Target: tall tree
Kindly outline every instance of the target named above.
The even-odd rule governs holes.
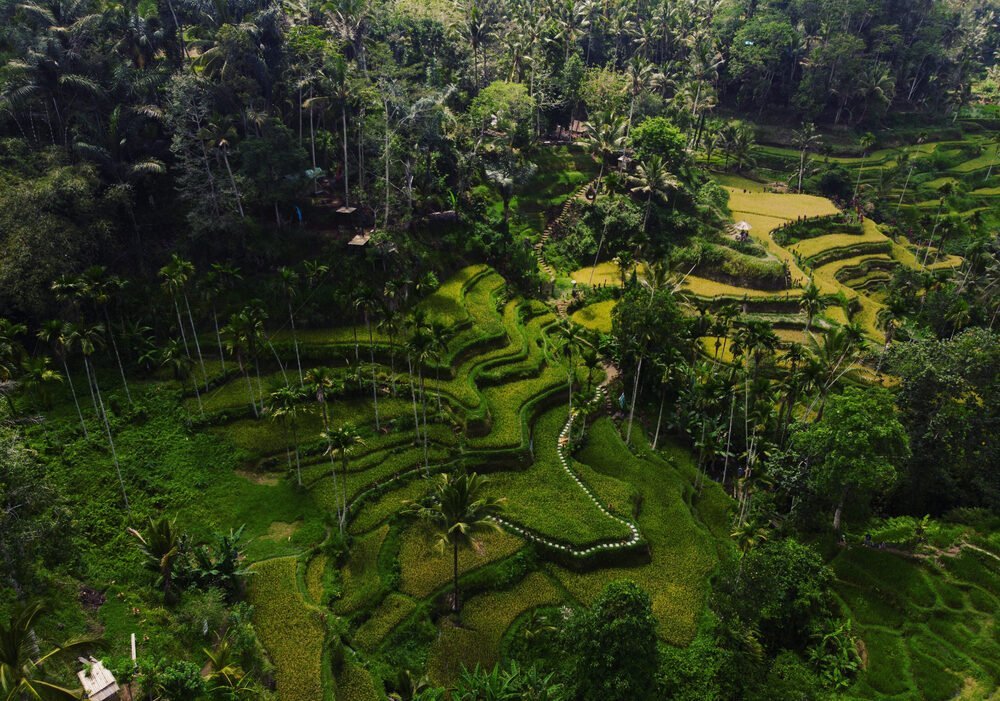
[[[446,473],[440,475],[431,500],[426,504],[409,502],[411,512],[430,526],[433,531],[437,547],[441,550],[451,549],[453,569],[451,604],[452,611],[457,612],[460,607],[459,578],[459,549],[473,547],[476,543],[476,536],[482,533],[499,530],[495,517],[501,513],[504,500],[485,495],[486,479],[475,473],[460,472],[456,474]]]
[[[348,460],[355,447],[365,443],[356,427],[350,423],[345,423],[332,430],[325,431],[323,436],[327,443],[329,454],[339,456],[341,462],[342,474],[341,484],[342,492],[339,523],[340,533],[344,533],[348,516],[349,500],[348,477]],[[334,473],[334,487],[336,491],[336,477]]]

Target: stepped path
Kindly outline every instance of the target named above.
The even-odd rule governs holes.
[[[544,253],[545,246],[551,237],[567,220],[578,203],[586,200],[586,193],[593,183],[587,182],[565,200],[557,217],[548,223],[539,240],[535,245],[536,257],[539,268],[552,282],[555,278],[556,272],[546,259]]]

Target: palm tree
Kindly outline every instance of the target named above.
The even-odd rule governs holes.
[[[170,598],[173,592],[174,569],[185,548],[185,538],[177,527],[176,518],[161,517],[156,519],[149,517],[147,530],[144,534],[132,528],[126,530],[139,541],[139,548],[146,560],[146,567],[158,575],[158,584],[162,589],[165,597]]]
[[[859,145],[862,151],[861,163],[858,170],[858,175],[852,200],[857,199],[860,182],[866,158],[870,149],[875,143],[875,137],[871,132],[867,132],[859,138]]]
[[[179,298],[184,301],[198,358],[206,389],[208,388],[208,380],[197,332],[192,313],[187,292],[187,284],[193,276],[195,271],[194,265],[189,261],[182,259],[176,254],[172,254],[170,263],[160,269],[160,275],[162,279],[164,288],[169,292],[173,300],[178,323],[186,353],[190,354],[179,304]]]
[[[291,456],[294,449],[297,486],[302,487],[301,465],[299,445],[297,435],[298,421],[298,403],[302,397],[301,390],[285,386],[271,393],[268,405],[264,411],[274,420],[281,420],[287,435],[291,440],[290,446],[286,446],[286,453],[290,472],[292,468],[292,460]]]
[[[799,164],[797,178],[797,192],[802,193],[802,183],[806,166],[807,158],[807,154],[814,149],[820,144],[821,138],[816,129],[815,125],[811,123],[805,123],[800,130],[794,131],[792,140],[793,144],[799,151]]]
[[[376,431],[380,431],[380,421],[378,403],[378,390],[375,359],[374,358],[374,344],[371,317],[379,308],[378,301],[374,293],[366,287],[355,300],[355,306],[361,310],[369,339],[369,346],[372,377],[372,390],[376,427]]]
[[[304,381],[296,330],[292,303],[298,293],[299,283],[299,276],[297,272],[291,268],[284,266],[278,270],[281,287],[286,300],[290,323],[297,366],[301,385]]]
[[[636,102],[641,94],[653,83],[656,72],[654,64],[642,58],[639,54],[635,54],[627,65],[626,72],[629,79],[629,91],[630,97],[629,112],[626,125],[626,136],[631,130]]]
[[[0,622],[0,697],[6,701],[19,701],[23,699],[40,699],[67,700],[80,699],[83,691],[66,688],[47,679],[46,672],[50,666],[72,662],[76,656],[93,647],[98,641],[91,638],[77,638],[61,643],[45,654],[39,654],[35,632],[36,620],[45,608],[40,602],[14,605],[10,618],[5,622]]]
[[[435,533],[436,545],[442,551],[450,547],[453,555],[453,590],[451,598],[451,610],[456,613],[459,609],[459,576],[458,557],[460,548],[471,548],[476,544],[475,535],[500,529],[495,518],[502,510],[504,500],[484,495],[486,480],[475,473],[460,472],[456,474],[445,473],[441,475],[428,506],[409,502],[411,512],[431,526]]]
[[[731,533],[731,537],[735,539],[740,553],[738,576],[742,574],[743,562],[746,555],[761,543],[768,539],[768,531],[766,527],[755,520],[749,520],[737,525],[735,530]]]
[[[213,650],[202,648],[207,660],[206,666],[212,670],[205,674],[205,679],[212,691],[220,694],[220,698],[251,698],[255,690],[249,677],[240,665],[237,652],[228,637],[221,640]]]
[[[21,360],[24,354],[24,349],[17,337],[23,335],[26,331],[26,325],[12,322],[0,317],[0,382],[6,383],[12,381],[19,369]],[[12,415],[16,412],[11,393],[4,391]]]
[[[348,503],[347,470],[349,457],[355,446],[365,444],[356,427],[350,423],[345,423],[331,431],[325,431],[322,436],[327,442],[327,451],[330,456],[338,455],[341,461],[342,477],[342,506],[338,507],[339,515],[339,528],[342,535],[344,531],[348,514]],[[334,488],[336,492],[336,474],[334,470]]]
[[[203,414],[203,406],[197,381],[193,376],[192,370],[194,362],[188,355],[184,353],[180,343],[175,339],[169,339],[161,352],[160,361],[161,366],[170,368],[175,379],[181,382],[191,379],[199,408],[199,412]]]
[[[109,421],[98,382],[96,368],[93,368],[90,358],[102,340],[103,329],[99,324],[91,327],[77,331],[75,341],[79,346],[84,358],[85,369],[98,416],[103,421],[110,450],[122,493],[126,510],[130,512],[130,507],[114,442]]]
[[[49,320],[43,324],[38,333],[38,338],[42,341],[49,344],[54,354],[62,363],[66,379],[71,391],[71,395],[78,415],[85,438],[87,438],[88,434],[68,365],[69,339],[73,333],[73,328],[71,324],[57,320]]]
[[[330,368],[326,367],[315,367],[306,372],[305,379],[305,384],[308,391],[315,396],[317,402],[320,406],[323,422],[324,430],[329,430],[329,416],[327,404],[328,398],[342,387]]]
[[[259,412],[254,390],[244,358],[250,355],[250,350],[252,345],[251,336],[255,331],[249,327],[249,320],[244,311],[232,315],[229,323],[220,331],[226,338],[226,351],[235,357],[240,371],[245,378],[253,412],[255,417],[259,417]]]
[[[427,403],[423,366],[435,357],[435,341],[428,329],[420,327],[416,330],[412,337],[408,346],[409,352],[417,366],[419,390],[422,406],[423,436],[423,447],[425,470],[429,472],[428,443],[427,416]],[[417,435],[420,435],[419,425]]]
[[[116,341],[109,314],[108,305],[125,286],[125,282],[117,276],[109,276],[104,266],[93,266],[85,270],[78,280],[78,286],[81,296],[89,298],[93,303],[103,314],[108,339],[112,348],[120,373],[128,402],[132,404],[131,396],[123,365]]]
[[[436,396],[438,413],[440,414],[442,410],[442,394],[440,380],[440,375],[441,367],[448,353],[448,349],[451,338],[455,335],[455,329],[438,319],[433,319],[430,325],[429,329],[433,343],[433,353],[436,361],[435,366],[435,378],[438,389]]]
[[[26,390],[35,394],[38,405],[44,408],[51,408],[51,395],[49,391],[49,386],[63,382],[63,377],[58,371],[51,368],[51,359],[45,355],[32,358],[25,358],[22,364],[23,373],[21,381]]]
[[[825,306],[822,296],[819,289],[811,277],[809,282],[804,289],[799,301],[799,307],[807,315],[807,323],[805,329],[807,335],[810,330],[811,324],[815,315],[821,313]]]
[[[214,329],[219,352],[222,371],[226,373],[225,354],[218,318],[218,300],[233,287],[236,282],[242,279],[240,268],[227,264],[213,263],[210,272],[204,277],[202,287],[205,298],[209,301],[212,312]]]
[[[577,333],[575,325],[568,321],[563,320],[557,327],[557,335],[561,342],[560,352],[564,357],[567,363],[567,374],[569,389],[568,411],[572,416],[573,406],[573,396],[574,378],[576,373],[576,369],[574,363],[574,357],[579,349],[581,340]]]
[[[653,154],[637,164],[635,176],[629,178],[632,193],[646,194],[646,204],[642,230],[646,230],[651,205],[654,197],[667,201],[669,191],[680,188],[680,182],[667,168],[665,163],[659,155]]]
[[[597,113],[584,126],[583,144],[600,164],[599,174],[595,186],[595,191],[599,193],[607,160],[624,149],[626,141],[626,124],[624,119],[611,113]]]

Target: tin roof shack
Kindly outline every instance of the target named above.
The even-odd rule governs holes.
[[[119,698],[119,686],[111,672],[105,668],[102,662],[92,657],[87,659],[80,657],[79,661],[84,664],[84,669],[78,672],[78,678],[84,690],[84,698],[90,701],[105,701]]]

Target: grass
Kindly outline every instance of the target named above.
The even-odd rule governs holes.
[[[451,552],[443,553],[437,551],[433,545],[433,535],[422,524],[416,523],[406,528],[402,537],[399,558],[401,573],[400,590],[404,593],[422,598],[450,582],[453,574]],[[476,549],[462,549],[459,553],[459,573],[464,573],[488,563],[512,554],[523,546],[523,540],[504,532],[492,532],[480,535]]]
[[[852,547],[837,554],[831,564],[837,576],[836,589],[843,606],[856,623],[855,631],[864,642],[869,664],[850,695],[863,698],[950,699],[965,685],[980,690],[983,695],[974,698],[987,698],[1000,682],[1000,643],[994,629],[997,599],[979,587],[981,570],[967,550],[956,557],[941,556],[942,568],[931,562],[904,558],[891,552]]]
[[[268,560],[254,564],[252,570],[254,574],[248,580],[248,600],[254,605],[254,620],[260,639],[267,649],[275,666],[275,676],[281,701],[316,701],[327,698],[323,682],[323,648],[326,632],[321,619],[321,612],[308,606],[301,596],[296,579],[297,558],[285,557]]]
[[[436,684],[446,685],[454,682],[463,666],[471,669],[478,665],[488,669],[499,661],[500,643],[504,634],[519,615],[536,607],[561,602],[562,594],[558,587],[542,572],[532,572],[510,590],[487,593],[474,597],[465,603],[461,612],[461,620],[458,624],[446,619],[440,625],[440,634],[431,649],[428,660],[428,674]]]
[[[341,588],[344,595],[334,603],[333,610],[342,615],[364,608],[376,597],[381,586],[381,581],[378,565],[379,552],[389,532],[389,526],[384,526],[358,539],[353,545],[347,562],[341,569]]]
[[[337,676],[337,686],[336,701],[380,701],[384,695],[377,689],[370,673],[363,667],[353,661],[347,661]]]
[[[534,431],[534,460],[528,468],[522,471],[507,471],[491,475],[488,492],[494,495],[508,497],[504,516],[554,541],[581,546],[604,540],[617,540],[629,536],[629,530],[618,522],[605,516],[562,468],[557,455],[557,441],[567,416],[567,407],[559,406],[544,413],[536,421]]]
[[[692,275],[688,275],[684,280],[684,289],[689,291],[696,296],[707,299],[723,297],[736,299],[751,298],[784,300],[797,299],[801,294],[801,289],[794,289],[778,292],[771,290],[765,290],[736,286]]]
[[[812,217],[837,214],[838,210],[827,198],[811,195],[756,192],[743,193],[741,189],[727,188],[730,194],[729,208],[734,212],[757,214],[787,220],[793,220],[799,217]]]
[[[574,322],[588,329],[604,333],[610,333],[612,329],[612,321],[611,316],[616,302],[613,300],[607,300],[589,305],[575,312],[571,317]]]
[[[356,642],[363,650],[374,651],[387,635],[415,610],[416,604],[413,598],[399,593],[390,593],[374,610],[372,614],[357,630],[354,637]]]
[[[602,417],[589,428],[587,444],[578,455],[579,460],[609,478],[632,485],[643,496],[642,507],[638,517],[639,529],[650,544],[651,563],[640,567],[612,567],[577,575],[557,566],[552,568],[560,581],[574,597],[586,603],[592,602],[607,583],[620,578],[633,579],[651,594],[654,614],[658,617],[660,637],[673,645],[686,645],[694,636],[708,590],[708,579],[717,564],[712,532],[692,511],[693,489],[690,482],[694,470],[685,451],[674,446],[669,447],[669,461],[646,451],[642,456],[634,456],[622,441],[611,420]],[[705,488],[713,491],[722,489],[710,481]],[[717,507],[713,512],[718,517]]]

